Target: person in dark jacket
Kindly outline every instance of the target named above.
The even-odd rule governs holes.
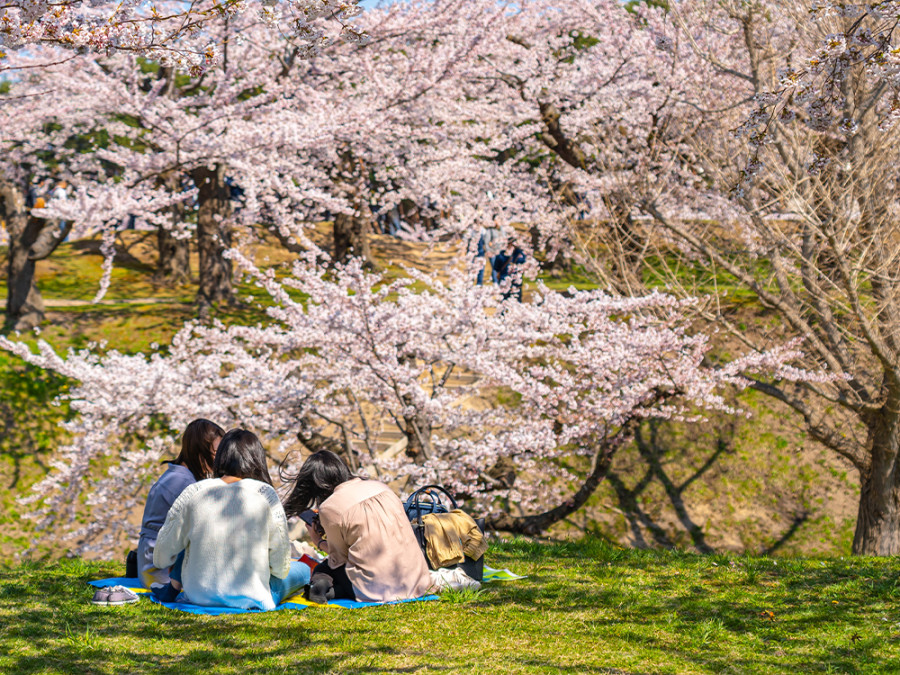
[[[517,246],[513,238],[509,238],[505,247],[493,259],[493,266],[496,277],[496,283],[503,285],[508,279],[509,287],[502,296],[504,300],[514,296],[520,303],[522,299],[522,273],[524,264],[526,260],[526,256],[523,250]]]
[[[170,569],[157,569],[153,563],[153,554],[158,534],[173,503],[187,487],[200,480],[210,477],[217,447],[225,432],[220,426],[208,420],[196,419],[187,426],[181,440],[181,452],[175,460],[168,463],[167,469],[151,488],[144,510],[137,553],[138,575],[142,585],[149,590],[166,586],[170,581]]]

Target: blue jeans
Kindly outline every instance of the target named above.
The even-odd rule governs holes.
[[[152,594],[159,600],[163,602],[175,602],[180,592],[180,589],[175,589],[172,584],[173,581],[177,582],[181,588],[182,584],[182,571],[185,554],[185,551],[181,551],[169,571],[169,582],[161,586],[155,585],[150,588]]]
[[[301,589],[310,583],[311,571],[310,567],[304,563],[291,560],[288,574],[284,579],[280,579],[274,576],[270,576],[270,588],[272,592],[273,599],[276,605],[280,604],[286,599],[297,593]]]
[[[175,580],[182,586],[182,569],[185,555],[185,551],[181,551],[176,558],[176,559],[170,570],[170,580]]]

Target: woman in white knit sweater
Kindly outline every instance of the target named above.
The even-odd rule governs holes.
[[[186,488],[172,506],[157,539],[153,555],[156,568],[171,566],[180,551],[186,551],[180,579],[186,601],[198,605],[270,610],[309,583],[310,570],[307,565],[289,560],[290,546],[284,510],[271,483],[262,446],[257,437],[249,431],[234,429],[225,434],[219,445],[213,468],[214,478],[200,481]]]

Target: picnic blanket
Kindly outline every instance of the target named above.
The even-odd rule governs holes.
[[[174,610],[201,615],[214,615],[252,613],[259,613],[265,610],[254,610],[225,607],[213,607],[196,605],[185,602],[162,602],[141,586],[139,578],[115,577],[87,582],[93,587],[102,588],[118,585],[123,586],[148,599],[152,602]],[[332,600],[326,605],[312,603],[305,599],[301,593],[291,597],[271,611],[288,610],[302,610],[311,607],[354,609],[392,604],[437,600],[440,596],[432,595],[384,603],[347,600]],[[510,581],[526,578],[505,569],[495,569],[485,566],[483,582]]]
[[[251,613],[259,613],[266,610],[244,609],[225,607],[215,607],[195,605],[187,602],[162,602],[141,586],[139,579],[135,578],[118,577],[87,582],[92,586],[101,588],[118,585],[124,586],[155,603],[171,609],[194,614],[213,615]],[[288,610],[301,610],[311,607],[354,609],[391,604],[427,601],[439,599],[437,595],[432,595],[384,603],[372,602],[363,602],[352,600],[332,600],[326,605],[321,605],[309,602],[299,594],[291,597],[271,611]]]

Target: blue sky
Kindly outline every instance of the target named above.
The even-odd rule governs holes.
[[[359,5],[367,9],[377,6],[379,0],[361,0]]]

